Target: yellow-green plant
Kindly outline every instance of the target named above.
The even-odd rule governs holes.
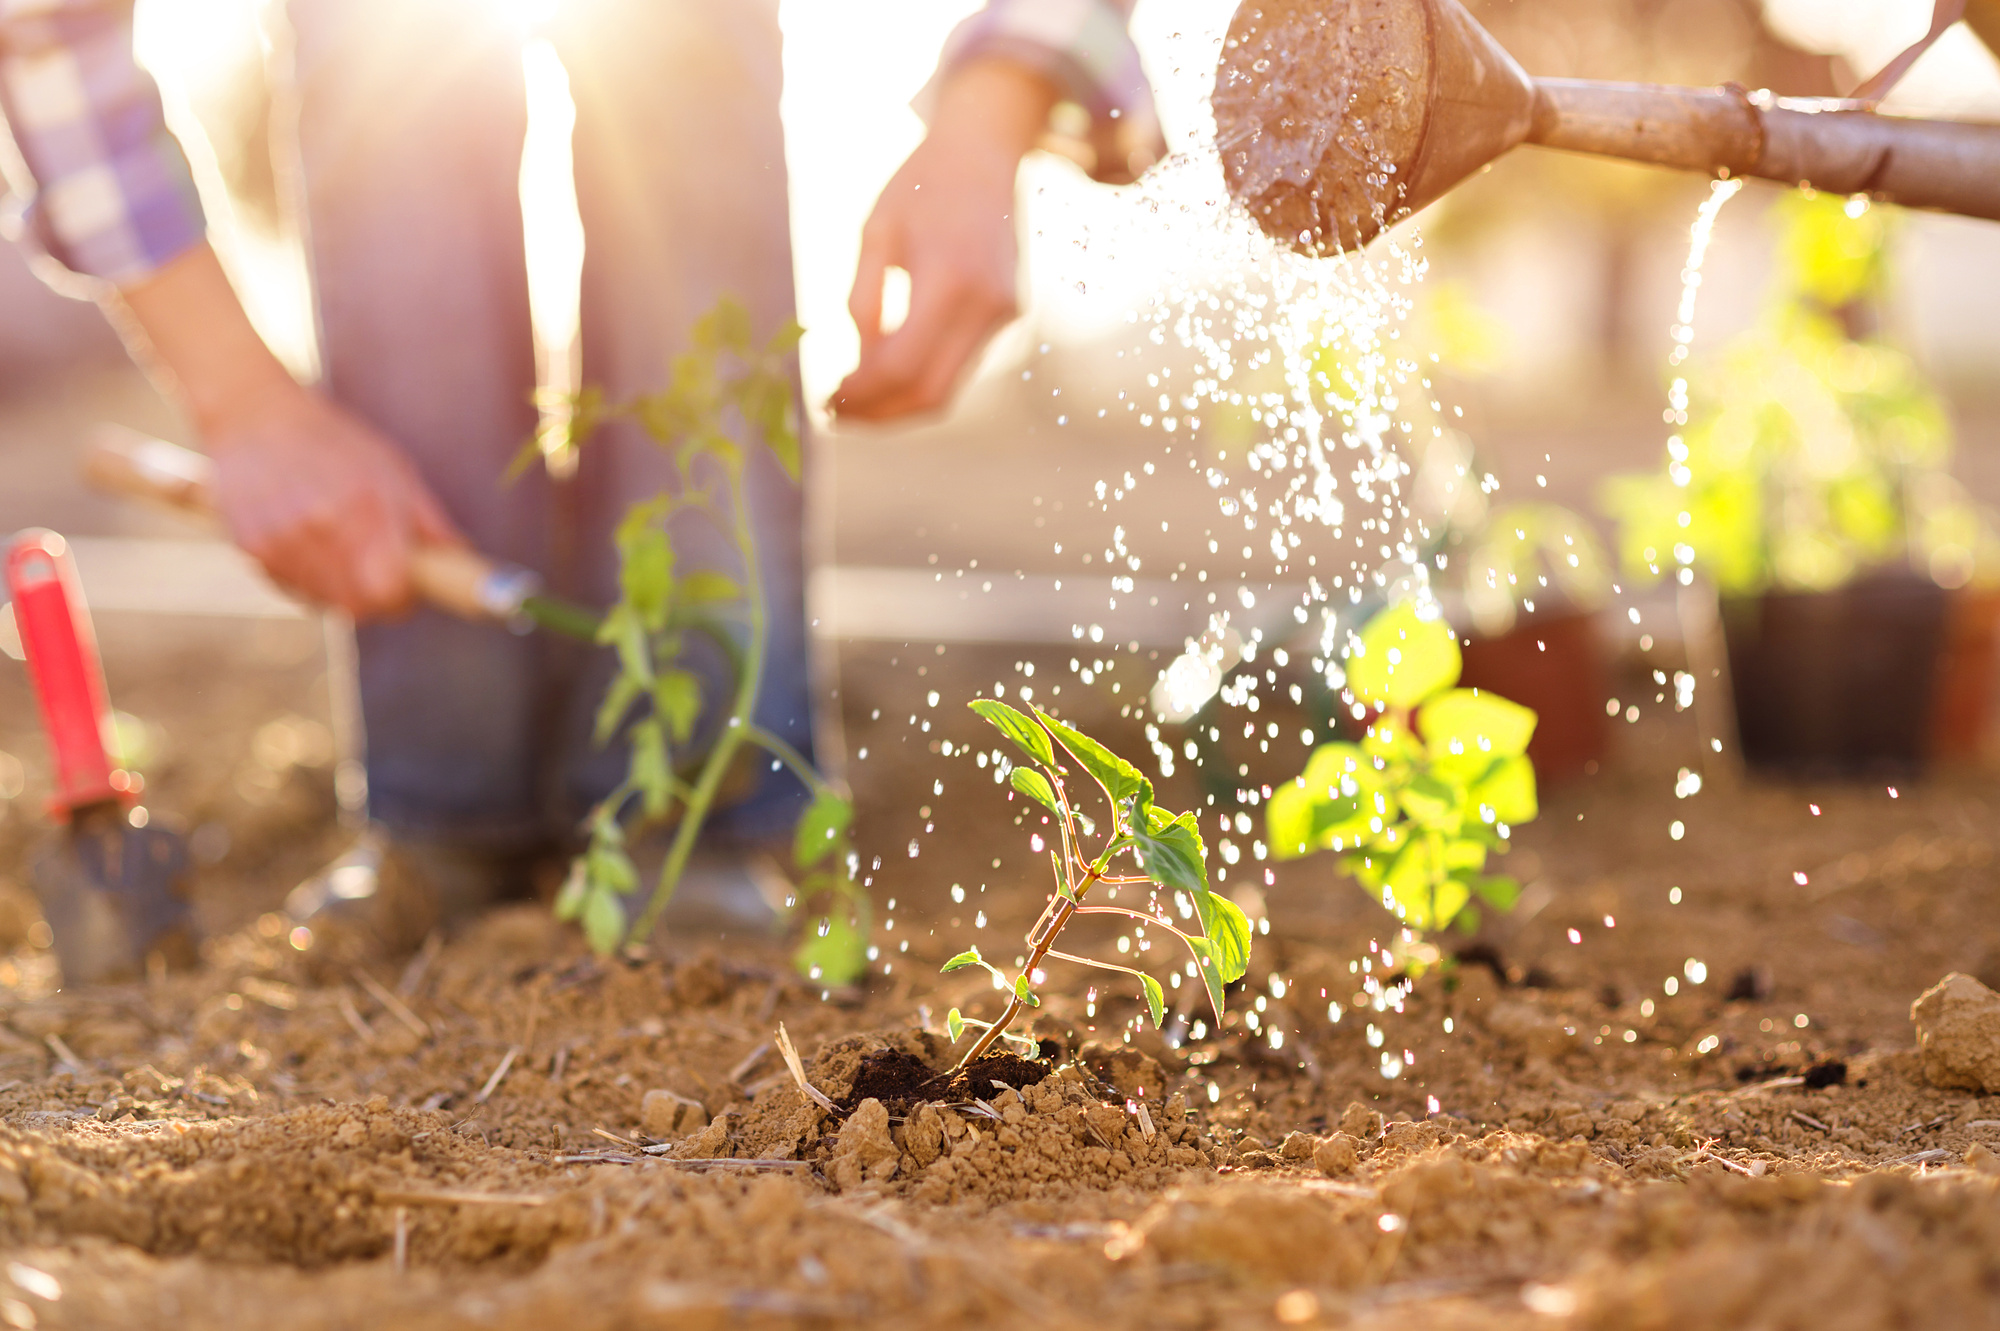
[[[1345,664],[1347,688],[1374,714],[1360,743],[1338,741],[1319,746],[1300,775],[1275,790],[1267,807],[1267,830],[1273,854],[1282,861],[1329,849],[1341,855],[1340,866],[1412,930],[1478,927],[1478,901],[1503,911],[1511,909],[1520,891],[1515,880],[1485,873],[1489,853],[1506,851],[1511,828],[1538,816],[1534,769],[1525,751],[1538,719],[1533,711],[1489,692],[1456,687],[1462,663],[1458,640],[1449,626],[1405,601],[1382,611],[1351,637]]]
[[[1204,848],[1193,813],[1173,814],[1154,805],[1152,783],[1131,764],[1094,740],[1037,708],[1030,715],[992,699],[979,699],[968,705],[1004,735],[1029,761],[1007,772],[1013,790],[1047,812],[1055,831],[1050,850],[1055,885],[1046,908],[1026,936],[1026,960],[1012,979],[973,948],[952,957],[943,971],[982,966],[1010,996],[1004,1010],[994,1023],[977,1022],[952,1008],[946,1026],[955,1042],[968,1026],[983,1028],[960,1062],[965,1067],[987,1052],[1025,1009],[1041,1005],[1035,990],[1045,960],[1052,958],[1126,974],[1138,981],[1156,1028],[1165,1020],[1164,990],[1156,978],[1140,969],[1053,950],[1059,934],[1078,915],[1122,915],[1175,935],[1188,947],[1220,1022],[1224,1007],[1224,986],[1244,976],[1253,938],[1247,917],[1234,902],[1209,890]],[[1098,830],[1070,796],[1067,758],[1098,787],[1109,813],[1094,851],[1089,844]],[[1093,887],[1150,886],[1154,892],[1149,912],[1087,902]],[[1186,894],[1200,933],[1182,931],[1159,893]],[[1129,856],[1139,874],[1113,874],[1113,865],[1122,856]]]
[[[1962,584],[1995,554],[1990,525],[1946,471],[1952,441],[1944,407],[1913,361],[1871,328],[1886,285],[1891,210],[1832,197],[1795,194],[1781,201],[1778,279],[1759,321],[1727,344],[1717,359],[1673,386],[1673,405],[1686,427],[1669,438],[1662,472],[1613,479],[1604,494],[1618,526],[1621,563],[1641,583],[1667,575],[1689,583],[1695,562],[1725,594],[1831,589],[1872,568],[1907,563],[1949,585]]]
[[[790,363],[801,330],[791,321],[760,346],[753,343],[747,313],[727,298],[696,323],[690,350],[674,358],[667,387],[624,404],[608,405],[591,389],[573,403],[572,437],[582,444],[596,424],[615,417],[634,419],[673,460],[682,485],[632,505],[615,532],[620,564],[619,598],[600,622],[597,639],[616,651],[618,666],[595,720],[600,744],[622,734],[630,749],[626,778],[589,814],[589,846],[577,859],[555,905],[560,918],[577,920],[599,953],[646,939],[670,900],[729,772],[746,750],[759,750],[791,770],[813,795],[795,831],[796,913],[812,921],[795,959],[811,977],[842,984],[863,971],[870,913],[849,841],[851,802],[786,741],[756,724],[770,617],[743,482],[752,448],[767,447],[795,481],[800,475],[800,444]],[[685,515],[709,522],[727,539],[737,571],[679,568],[668,525]],[[690,636],[704,636],[719,646],[734,676],[731,697],[706,701],[697,675],[678,664]],[[641,885],[627,844],[645,830],[670,836],[658,878],[630,912]],[[727,708],[722,724],[704,749],[691,749],[704,701]]]

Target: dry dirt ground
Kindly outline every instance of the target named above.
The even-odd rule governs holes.
[[[1178,1047],[1130,1028],[1138,997],[1085,972],[1057,970],[1032,1030],[1063,1066],[909,1102],[865,1098],[894,1057],[944,1065],[943,1012],[995,1006],[985,981],[935,967],[969,942],[1006,955],[1043,900],[1036,860],[990,772],[942,748],[985,741],[957,705],[1031,658],[1003,649],[851,646],[842,655],[843,712],[877,900],[883,966],[862,986],[828,994],[791,976],[777,947],[676,940],[650,954],[599,961],[535,905],[507,909],[439,948],[356,972],[292,950],[272,910],[297,876],[336,849],[314,638],[300,623],[148,635],[142,653],[111,623],[104,638],[120,703],[155,725],[151,803],[203,833],[205,966],[128,987],[58,991],[22,883],[41,759],[17,671],[0,671],[0,748],[24,761],[28,786],[0,817],[0,1322],[14,1327],[861,1326],[1977,1327],[2000,1324],[2000,1185],[1975,1144],[2000,1145],[2000,1100],[1927,1086],[1912,1054],[1909,1003],[1946,971],[2000,971],[1993,778],[1721,788],[1676,801],[1671,776],[1693,744],[1668,713],[1620,730],[1620,760],[1584,786],[1551,792],[1510,865],[1530,886],[1520,913],[1489,925],[1452,985],[1435,970],[1383,1011],[1367,989],[1405,948],[1378,909],[1322,861],[1283,867],[1268,888],[1248,848],[1223,887],[1261,891],[1270,922],[1226,1024]],[[1084,690],[1048,651],[1033,658],[1075,722],[1143,755],[1136,722],[1118,715],[1137,670]],[[837,1113],[806,1101],[774,1045],[782,1025]],[[1282,778],[1297,748],[1266,756],[1246,746],[1247,782]],[[201,687],[226,648],[230,688]],[[1183,771],[1162,802],[1201,799]]]

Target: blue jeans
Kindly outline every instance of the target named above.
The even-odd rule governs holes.
[[[567,482],[535,473],[505,487],[501,475],[535,427],[533,357],[518,188],[525,110],[519,41],[489,0],[291,0],[299,164],[328,392],[403,446],[469,540],[489,554],[541,571],[552,591],[598,605],[615,598],[617,563],[610,532],[627,505],[677,483],[669,457],[629,424],[601,429]],[[569,0],[555,34],[577,101],[576,180],[586,237],[581,330],[583,380],[618,400],[659,387],[696,318],[725,294],[744,303],[761,338],[794,312],[775,0]],[[573,833],[580,815],[623,776],[625,753],[593,745],[590,725],[613,666],[608,651],[421,611],[402,623],[362,625],[357,640],[371,817],[403,837],[513,853],[544,849]],[[761,449],[747,481],[772,625],[758,722],[811,754],[801,491]],[[753,790],[711,824],[722,835],[758,841],[787,834],[804,795],[796,780],[759,763]],[[676,531],[681,566],[738,570],[716,533]],[[732,685],[717,653],[691,655],[711,720],[727,708]]]

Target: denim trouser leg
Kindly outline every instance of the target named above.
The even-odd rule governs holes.
[[[743,303],[760,340],[793,315],[794,301],[783,133],[779,119],[780,41],[775,0],[571,0],[556,34],[577,104],[576,177],[585,234],[581,339],[584,382],[602,385],[614,401],[665,385],[670,358],[687,348],[692,324],[725,294]],[[751,461],[747,489],[770,613],[770,633],[758,722],[811,754],[801,491],[765,449]],[[670,458],[635,427],[624,422],[602,430],[584,450],[577,481],[579,527],[596,535],[582,552],[581,571],[591,596],[608,599],[615,591],[616,559],[607,535],[626,506],[674,482]],[[803,792],[795,780],[759,761],[760,786],[711,824],[722,835],[754,840],[788,835]],[[574,797],[602,791],[618,773],[588,759],[588,725],[602,671],[577,703],[568,731]],[[736,574],[739,568],[707,523],[689,522],[674,532],[679,560]],[[686,663],[703,677],[704,697],[715,712],[727,707],[729,685],[718,653],[695,650]]]
[[[291,0],[301,166],[327,391],[402,446],[471,542],[497,557],[539,568],[545,560],[547,495],[536,477],[503,490],[501,473],[536,424],[530,399],[535,377],[518,198],[518,175],[525,114],[518,35],[477,0]],[[401,623],[362,626],[357,633],[371,814],[399,834],[503,847],[542,841],[537,644],[494,626],[467,624],[428,610]]]
[[[469,538],[485,552],[549,573],[564,592],[602,603],[616,591],[611,529],[627,504],[668,484],[666,459],[636,434],[612,429],[588,446],[576,480],[554,487],[538,472],[504,488],[500,476],[533,427],[533,359],[517,188],[525,111],[518,38],[488,0],[289,0],[295,37],[300,153],[328,391],[403,446]],[[561,41],[578,102],[577,175],[588,246],[583,291],[584,380],[619,398],[659,386],[692,321],[725,291],[744,301],[762,335],[792,312],[789,235],[778,105],[778,35],[771,0],[572,0]],[[357,633],[372,816],[402,836],[527,851],[571,832],[581,812],[622,776],[623,753],[591,746],[588,726],[609,672],[608,654],[420,612],[402,624],[365,626]],[[773,620],[760,722],[810,751],[799,492],[769,457],[759,458],[750,485]],[[790,779],[765,786],[716,822],[721,831],[756,837],[782,831],[799,795]],[[699,531],[678,532],[684,566],[728,565]],[[712,706],[725,694],[716,663],[699,660]]]

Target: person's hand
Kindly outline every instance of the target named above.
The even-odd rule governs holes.
[[[217,500],[235,540],[280,584],[313,601],[347,611],[358,619],[397,614],[412,600],[410,558],[418,544],[462,544],[462,539],[404,455],[391,442],[317,393],[298,384],[269,351],[246,316],[214,254],[206,244],[197,245],[107,302],[107,309],[136,354],[189,411],[217,467]]]
[[[236,543],[258,561],[275,582],[311,601],[344,610],[359,620],[400,614],[412,603],[410,557],[416,545],[459,545],[463,540],[407,459],[392,443],[312,390],[292,386],[207,430],[205,443],[216,462],[216,496],[224,519]]]
[[[1056,97],[1053,87],[1037,74],[1009,61],[984,60],[967,65],[944,86],[929,134],[884,189],[863,231],[859,265],[849,304],[862,341],[860,361],[835,392],[830,406],[841,418],[880,421],[938,409],[946,403],[968,363],[997,329],[1015,316],[1018,246],[1014,223],[1015,183],[1020,159],[1040,134]],[[902,326],[890,333],[882,329],[883,281],[889,267],[903,268],[910,278],[909,310]]]

